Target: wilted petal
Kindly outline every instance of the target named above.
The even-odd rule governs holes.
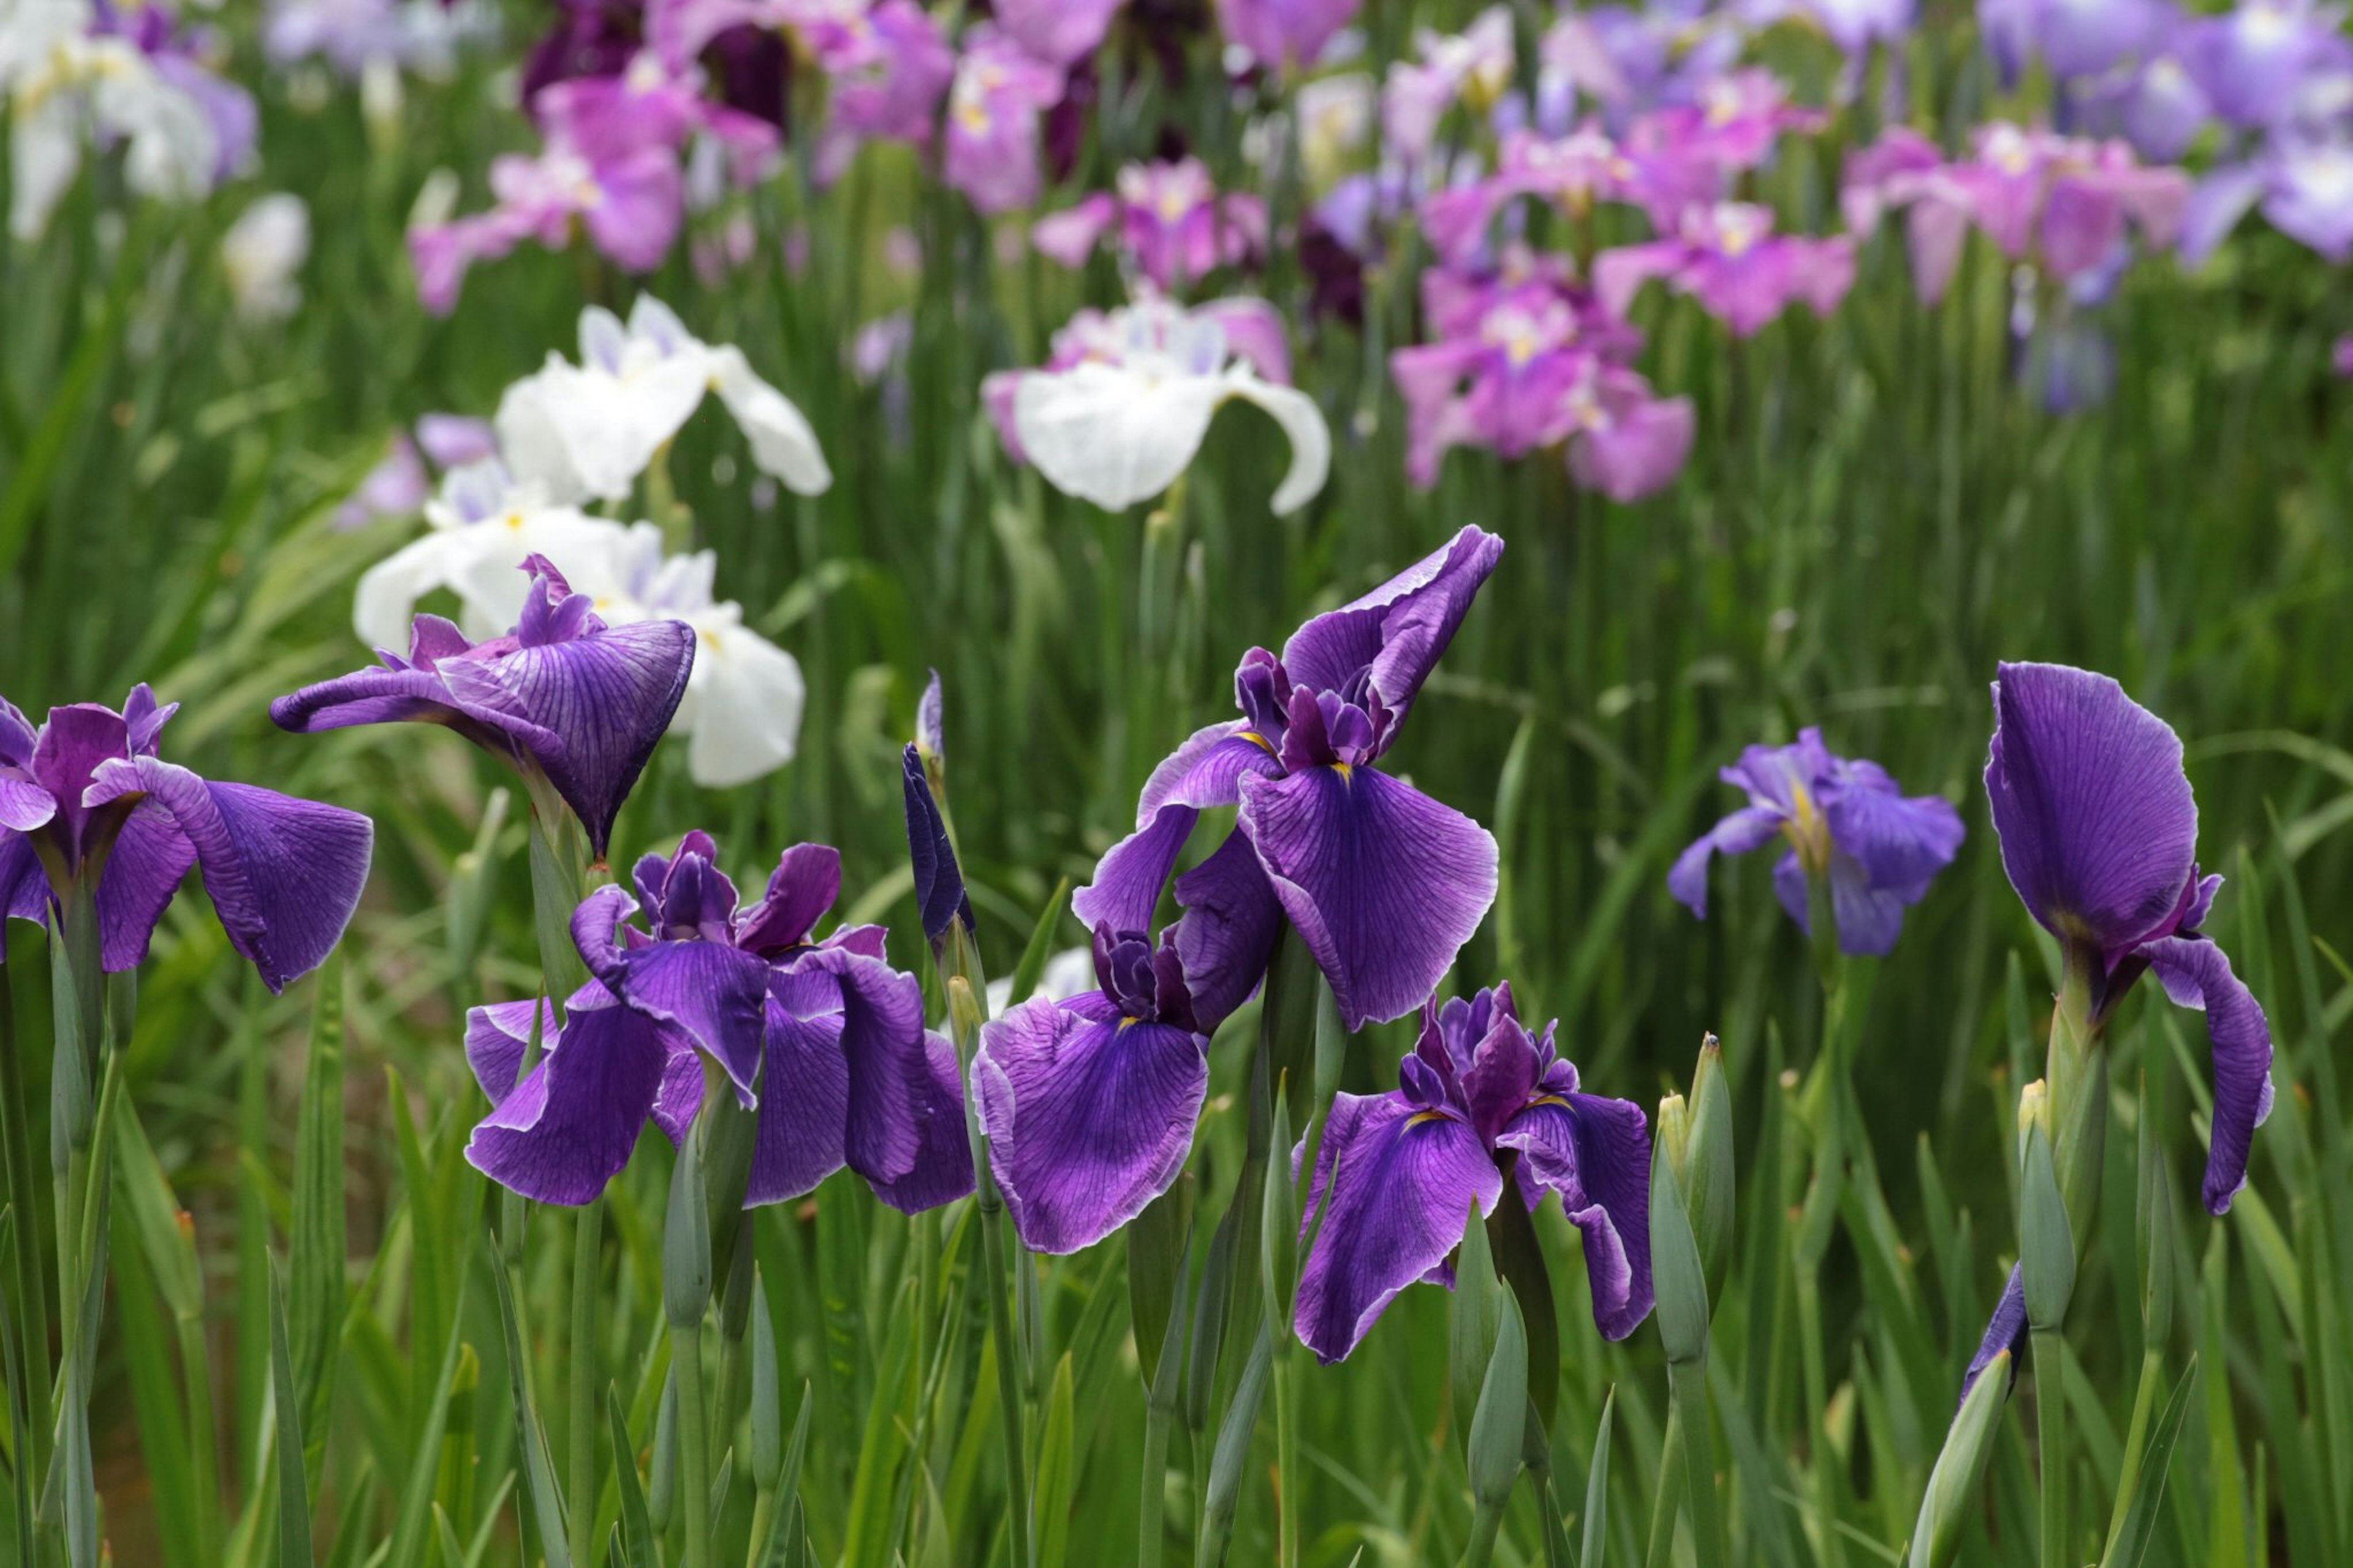
[[[1482,1140],[1466,1124],[1439,1112],[1419,1112],[1398,1094],[1366,1097],[1337,1095],[1325,1127],[1304,1214],[1311,1221],[1321,1205],[1324,1217],[1299,1283],[1294,1321],[1299,1337],[1327,1364],[1349,1355],[1388,1303],[1404,1288],[1441,1269],[1463,1234],[1474,1202],[1482,1215],[1492,1214],[1504,1191],[1502,1177]]]
[[[974,1070],[983,1131],[988,1135],[990,1163],[1024,1245],[1032,1251],[1062,1255],[1092,1245],[1119,1229],[1169,1187],[1184,1166],[1205,1096],[1209,1073],[1202,1038],[1165,1024],[1090,1014],[1043,1001],[1030,1001],[985,1026]]]
[[[1667,887],[1672,896],[1703,920],[1706,915],[1709,862],[1714,855],[1741,855],[1763,847],[1780,833],[1786,819],[1780,812],[1772,808],[1750,806],[1728,814],[1680,854],[1668,873]]]
[[[1467,526],[1448,543],[1366,595],[1304,623],[1284,646],[1281,662],[1295,685],[1345,693],[1359,675],[1368,675],[1368,685],[1393,715],[1392,730],[1407,712],[1503,554],[1504,541],[1474,526]]]
[[[635,901],[625,889],[608,886],[593,892],[575,910],[571,924],[575,944],[592,973],[626,1005],[658,1022],[675,1025],[693,1046],[711,1056],[726,1071],[746,1107],[753,1105],[762,1058],[765,1001],[770,971],[767,962],[724,942],[699,940],[657,942],[630,949],[615,942],[616,929],[635,910]]]
[[[101,934],[101,964],[108,973],[133,970],[145,962],[152,932],[197,856],[194,847],[165,809],[144,803],[127,817],[105,864],[95,904]]]
[[[2202,1197],[2211,1215],[2224,1215],[2245,1183],[2253,1131],[2268,1117],[2274,1097],[2270,1077],[2273,1046],[2265,1015],[2246,985],[2234,975],[2226,955],[2212,942],[2200,938],[2166,937],[2139,949],[2175,1005],[2205,1011],[2211,1047],[2213,1111]]]
[[[1373,769],[1322,765],[1279,780],[1247,780],[1238,824],[1257,849],[1283,909],[1324,971],[1347,1028],[1404,1016],[1430,995],[1493,903],[1499,863],[1494,838],[1469,817]]]
[[[476,1128],[466,1152],[469,1162],[502,1186],[537,1202],[577,1206],[593,1201],[628,1162],[651,1110],[666,1061],[658,1026],[630,1008],[607,1006],[576,1013],[532,1073]]]
[[[1581,1231],[1596,1323],[1607,1339],[1622,1340],[1648,1315],[1653,1302],[1648,1214],[1651,1146],[1645,1112],[1633,1102],[1572,1091],[1543,1097],[1522,1111],[1497,1140],[1499,1145],[1523,1151],[1517,1176],[1525,1190],[1532,1182],[1560,1194],[1568,1217]]]
[[[85,799],[87,805],[137,795],[165,814],[195,851],[207,892],[234,947],[253,963],[270,990],[278,991],[321,963],[344,931],[367,878],[374,825],[359,814],[244,784],[208,783],[185,768],[143,756],[104,763]],[[140,885],[151,890],[164,845],[151,842],[141,855]]]
[[[2112,952],[2138,942],[2172,915],[2193,869],[2197,814],[2177,734],[2108,677],[2064,666],[2003,663],[1993,689],[1997,721],[1984,778],[2006,871],[2028,910],[2052,934]]]

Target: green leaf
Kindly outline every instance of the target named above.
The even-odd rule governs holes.
[[[1581,1533],[1579,1568],[1605,1568],[1611,1427],[1615,1404],[1615,1384],[1611,1385],[1604,1397],[1587,1480]]]
[[[2200,1367],[2199,1357],[2192,1355],[2150,1433],[2141,1469],[2142,1483],[2134,1496],[2114,1545],[2103,1561],[2102,1568],[2139,1568],[2154,1538],[2172,1455],[2186,1416]]]
[[[287,1269],[291,1351],[305,1424],[323,1431],[338,1344],[347,1310],[344,1170],[343,1060],[346,949],[338,948],[318,974],[297,1132],[292,1223]]]
[[[1066,1351],[1056,1363],[1047,1398],[1035,1476],[1035,1512],[1038,1532],[1037,1554],[1039,1568],[1062,1568],[1066,1560],[1073,1495],[1077,1481],[1073,1365],[1071,1354]]]
[[[616,1388],[607,1384],[607,1412],[615,1458],[619,1503],[619,1518],[615,1526],[617,1544],[626,1544],[628,1563],[644,1568],[655,1568],[659,1562],[655,1535],[638,1468],[636,1445],[630,1439],[627,1420]]]
[[[564,1500],[547,1448],[543,1426],[532,1400],[527,1352],[521,1335],[511,1283],[492,1239],[485,1235],[484,1263],[492,1272],[523,1460],[522,1485],[524,1500],[539,1534],[539,1545],[548,1568],[570,1568]],[[684,1184],[700,1191],[700,1183],[690,1182]]]
[[[1466,1462],[1473,1498],[1483,1507],[1500,1508],[1506,1500],[1521,1468],[1528,1397],[1527,1342],[1517,1304],[1507,1292],[1499,1291],[1501,1309],[1493,1351],[1486,1367],[1469,1436]]]
[[[302,1432],[302,1404],[293,1371],[282,1283],[273,1271],[271,1285],[272,1395],[278,1426],[277,1479],[279,1507],[279,1561],[286,1568],[314,1568]]]
[[[1016,1005],[1032,996],[1055,948],[1055,934],[1072,887],[1069,877],[1059,878],[1055,889],[1043,907],[1013,973],[1009,994],[1010,1002]]]
[[[1125,1241],[1131,1322],[1140,1371],[1151,1389],[1163,1361],[1161,1352],[1179,1291],[1188,1283],[1194,1180],[1188,1173],[1145,1208],[1126,1228]],[[1182,1354],[1175,1362],[1181,1374]]]

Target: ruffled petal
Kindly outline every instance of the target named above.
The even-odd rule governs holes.
[[[989,1136],[989,1161],[1024,1246],[1036,1253],[1066,1254],[1094,1244],[1121,1228],[1169,1187],[1183,1169],[1208,1088],[1208,1062],[1205,1040],[1178,1027],[1121,1017],[1096,1017],[1049,1002],[1031,1000],[985,1026],[974,1070],[982,1129]]]
[[[576,1013],[532,1073],[478,1125],[466,1151],[469,1161],[496,1183],[533,1201],[571,1206],[590,1203],[628,1163],[654,1103],[666,1059],[658,1027],[628,1007],[606,1007]]]
[[[592,973],[626,1005],[659,1023],[674,1025],[694,1047],[712,1057],[728,1075],[745,1106],[754,1106],[761,1062],[769,963],[724,942],[697,940],[653,942],[630,949],[616,943],[615,931],[637,906],[627,889],[607,886],[591,894],[575,912],[571,924],[575,944]]]
[[[265,983],[275,992],[321,963],[343,934],[364,886],[372,851],[373,824],[360,814],[245,784],[208,783],[185,768],[146,755],[103,763],[85,800],[89,806],[137,795],[164,814],[195,851],[206,889],[235,949],[255,964]],[[162,837],[143,831],[136,874],[124,885],[125,943],[172,853]]]
[[[879,1199],[905,1214],[922,1213],[971,1194],[976,1187],[970,1139],[965,1118],[961,1074],[954,1046],[943,1034],[934,1031],[925,1033],[922,1069],[911,1082],[911,1100],[920,1140],[914,1163],[904,1175],[888,1181],[870,1179],[870,1185]]]
[[[2202,938],[2166,937],[2138,949],[2175,1005],[2205,1011],[2210,1034],[2213,1083],[2213,1112],[2202,1197],[2211,1215],[2224,1215],[2246,1182],[2253,1131],[2268,1116],[2274,1097],[2270,1073],[2274,1048],[2266,1017],[2247,986],[2234,975],[2227,957],[2215,943]]]
[[[1318,766],[1282,779],[1245,781],[1239,826],[1254,846],[1284,911],[1324,972],[1347,1028],[1398,1017],[1416,1008],[1431,994],[1491,907],[1497,889],[1498,858],[1494,838],[1469,817],[1373,769]]]
[[[1284,646],[1281,661],[1295,686],[1345,693],[1360,674],[1393,716],[1392,731],[1407,712],[1504,552],[1504,541],[1475,527],[1465,527],[1448,543],[1367,595],[1304,623]]]
[[[2133,700],[2108,677],[2061,665],[2002,664],[1993,689],[1997,719],[1985,779],[2005,869],[2033,918],[2063,941],[2084,942],[2105,953],[2128,947],[2156,931],[2174,911],[2194,866],[2197,809],[2182,764],[2182,745],[2171,728]]]
[[[534,1010],[538,1013],[542,1055],[552,1049],[561,1031],[554,1004],[543,998],[475,1006],[468,1011],[464,1042],[465,1055],[479,1085],[494,1108],[500,1105],[515,1090],[528,1047]]]
[[[924,1124],[938,1110],[929,1089],[930,1072],[919,983],[880,962],[839,949],[819,948],[797,960],[793,969],[800,977],[830,974],[838,987],[841,1012],[840,1049],[846,1064],[848,1090],[843,1143],[846,1163],[873,1184],[893,1183],[913,1172],[926,1147]]]
[[[1404,1288],[1440,1271],[1461,1237],[1474,1202],[1482,1215],[1492,1214],[1503,1193],[1503,1179],[1486,1148],[1469,1126],[1441,1113],[1418,1112],[1398,1095],[1364,1096],[1337,1095],[1320,1145],[1305,1215],[1311,1220],[1321,1206],[1323,1220],[1299,1283],[1294,1321],[1299,1336],[1326,1365],[1351,1353],[1388,1302]]]
[[[1606,1339],[1623,1340],[1647,1316],[1653,1303],[1649,1224],[1649,1197],[1651,1144],[1645,1113],[1634,1102],[1577,1092],[1545,1096],[1520,1112],[1496,1142],[1523,1152],[1518,1174],[1525,1189],[1531,1184],[1560,1193],[1567,1214],[1582,1234],[1595,1321]]]
[[[1705,919],[1708,889],[1707,874],[1709,862],[1714,854],[1740,855],[1763,847],[1779,834],[1786,819],[1780,812],[1772,808],[1750,806],[1730,813],[1678,855],[1667,876],[1667,886],[1671,895],[1699,918]]]

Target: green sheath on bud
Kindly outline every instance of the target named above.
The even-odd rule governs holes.
[[[1661,1152],[1652,1159],[1650,1204],[1655,1310],[1662,1346],[1671,1363],[1695,1363],[1704,1358],[1708,1342],[1709,1303],[1705,1279],[1672,1160]]]
[[[1971,1513],[1999,1430],[1998,1416],[2010,1382],[2010,1352],[2003,1350],[1985,1367],[1956,1416],[1931,1474],[1915,1526],[1908,1559],[1909,1568],[1945,1568],[1956,1556],[1964,1522]]]
[[[1690,1099],[1688,1148],[1685,1163],[1677,1171],[1704,1274],[1710,1284],[1711,1298],[1723,1288],[1736,1211],[1735,1140],[1730,1093],[1720,1042],[1711,1034],[1703,1038]]]
[[[712,1258],[704,1190],[694,1156],[700,1140],[691,1140],[675,1163],[667,1212],[663,1247],[664,1304],[667,1323],[673,1329],[691,1330],[700,1325],[712,1290]]]
[[[1495,1290],[1500,1308],[1494,1348],[1488,1362],[1469,1436],[1467,1463],[1472,1495],[1482,1509],[1500,1509],[1507,1500],[1521,1466],[1526,1426],[1527,1394],[1526,1342],[1517,1306],[1507,1290]]]
[[[1456,1284],[1450,1318],[1450,1385],[1455,1421],[1462,1423],[1467,1442],[1469,1413],[1474,1411],[1500,1331],[1503,1296],[1509,1294],[1498,1279],[1485,1222],[1473,1198],[1456,1262]]]
[[[2040,1120],[2025,1122],[2020,1225],[2022,1279],[2029,1325],[2037,1332],[2056,1330],[2063,1323],[2074,1285],[2077,1260],[2073,1231],[2054,1172],[2050,1144]]]

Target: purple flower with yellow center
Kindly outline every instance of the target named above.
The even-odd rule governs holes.
[[[1725,202],[1687,210],[1673,237],[1603,251],[1593,263],[1594,286],[1606,309],[1623,315],[1647,279],[1661,279],[1676,293],[1689,295],[1741,337],[1755,335],[1795,300],[1803,300],[1819,315],[1829,316],[1843,299],[1854,278],[1853,238],[1846,234],[1820,238],[1775,235],[1771,210],[1755,204]]]
[[[1951,165],[1948,177],[1963,195],[1975,224],[2012,259],[2035,252],[2046,272],[2066,279],[2102,265],[2125,239],[2128,219],[2150,245],[2161,249],[2174,244],[2190,197],[2190,181],[2178,169],[2142,166],[2126,143],[2070,138],[2000,122],[1980,129],[1971,159]]]
[[[575,912],[572,933],[594,979],[568,1002],[562,1029],[545,1000],[476,1009],[469,1017],[468,1055],[493,1107],[469,1143],[469,1159],[500,1184],[537,1201],[575,1205],[592,1201],[626,1163],[649,1119],[678,1142],[701,1107],[707,1058],[758,1116],[745,1205],[799,1197],[847,1164],[885,1201],[912,1214],[969,1194],[974,1185],[955,1057],[946,1039],[923,1028],[920,985],[884,963],[881,927],[846,927],[818,940],[814,929],[839,896],[839,855],[828,846],[802,845],[786,851],[759,903],[740,909],[734,884],[717,868],[714,841],[698,831],[685,836],[674,856],[647,855],[634,868],[635,894],[617,886],[597,889]],[[543,1057],[518,1084],[535,1006]]]
[[[964,193],[981,214],[993,215],[1029,206],[1036,203],[1044,181],[1039,154],[1042,114],[1060,100],[1064,87],[1061,70],[1031,58],[1016,41],[983,25],[967,37],[949,94],[942,173],[948,185]]]
[[[696,634],[683,622],[650,620],[609,629],[553,565],[535,554],[523,563],[533,579],[517,627],[507,636],[474,644],[453,623],[432,614],[416,616],[406,658],[379,649],[380,666],[306,688],[272,702],[271,717],[283,730],[310,732],[385,722],[418,721],[444,724],[513,763],[530,785],[551,788],[580,820],[597,859],[606,853],[614,819],[684,695],[696,651]]]
[[[2101,1027],[2143,973],[2153,971],[2174,1004],[2206,1012],[2213,1069],[2213,1119],[2202,1196],[2210,1214],[2223,1215],[2245,1182],[2253,1133],[2270,1111],[2272,1044],[2264,1013],[2218,946],[2201,932],[2222,878],[2200,875],[2195,858],[2197,810],[2177,734],[2108,677],[2057,664],[2002,664],[1993,688],[1996,720],[1985,779],[2005,870],[2030,914],[2061,942],[2069,966],[2090,978],[2090,1024]]]
[[[1669,105],[1640,118],[1629,128],[1626,142],[1630,151],[1674,157],[1711,167],[1722,177],[1754,169],[1766,162],[1785,132],[1812,133],[1828,122],[1825,112],[1790,103],[1787,84],[1767,68],[1751,68],[1717,75],[1700,85],[1690,102]]]
[[[1175,882],[1183,916],[1169,931],[1198,1026],[1208,1032],[1258,985],[1286,918],[1324,973],[1346,1027],[1402,1016],[1430,996],[1492,904],[1499,873],[1495,840],[1474,821],[1377,768],[1504,547],[1498,537],[1467,526],[1450,543],[1362,598],[1305,622],[1277,655],[1254,647],[1235,675],[1240,719],[1200,729],[1154,771],[1139,800],[1136,831],[1108,852],[1072,904],[1081,920],[1116,932],[1149,931],[1157,901],[1201,810],[1239,805],[1236,829],[1217,851]]]
[[[1330,40],[1355,17],[1362,0],[1217,0],[1218,21],[1229,43],[1246,52],[1258,64],[1276,72],[1313,67]]]
[[[1203,279],[1220,266],[1247,264],[1264,254],[1268,237],[1266,207],[1258,197],[1242,193],[1220,196],[1205,165],[1189,156],[1174,161],[1128,164],[1118,173],[1115,193],[1096,193],[1071,207],[1041,218],[1032,228],[1032,241],[1039,252],[1066,268],[1079,268],[1104,236],[1113,234],[1138,270],[1158,289],[1171,289]]]
[[[364,886],[372,849],[373,824],[362,815],[246,784],[210,782],[158,756],[157,740],[178,705],[159,705],[144,683],[133,688],[121,711],[89,703],[53,708],[37,729],[9,702],[0,699],[0,911],[46,924],[85,892],[92,898],[101,965],[107,972],[131,971],[145,960],[153,930],[192,865],[197,867],[229,942],[274,992],[317,966],[340,940]]]
[[[1581,1234],[1596,1325],[1609,1341],[1630,1335],[1653,1306],[1648,1214],[1651,1147],[1644,1112],[1633,1102],[1584,1093],[1575,1066],[1556,1053],[1554,1023],[1534,1037],[1517,1018],[1508,984],[1463,999],[1427,1002],[1418,1044],[1400,1064],[1398,1090],[1374,1096],[1335,1096],[1317,1155],[1302,1226],[1302,1238],[1324,1212],[1299,1284],[1294,1320],[1299,1337],[1327,1364],[1348,1356],[1391,1300],[1417,1280],[1453,1287],[1452,1253],[1472,1205],[1491,1215],[1513,1185],[1531,1211],[1554,1192]]]
[[[1723,782],[1748,791],[1749,805],[1727,816],[1680,854],[1667,879],[1670,893],[1703,919],[1706,913],[1708,864],[1713,855],[1748,853],[1781,837],[1788,845],[1773,871],[1774,889],[1786,911],[1811,936],[1810,883],[1825,877],[1841,950],[1853,956],[1883,956],[1894,949],[1905,910],[1925,897],[1933,879],[1957,855],[1965,829],[1953,805],[1940,795],[1905,797],[1893,778],[1874,762],[1840,758],[1827,749],[1818,730],[1809,726],[1790,746],[1746,748],[1737,764],[1721,770]]]
[[[1553,138],[1523,130],[1504,136],[1494,174],[1434,193],[1422,204],[1419,218],[1425,237],[1444,260],[1457,266],[1471,260],[1487,243],[1491,226],[1514,202],[1529,197],[1544,200],[1574,217],[1586,217],[1599,203],[1625,203],[1641,207],[1656,229],[1668,230],[1685,209],[1715,201],[1722,192],[1723,175],[1714,165],[1672,146],[1637,149],[1622,145],[1595,124]]]
[[[1061,1001],[1026,1001],[984,1026],[973,1076],[982,1130],[988,1136],[990,1163],[1024,1246],[1034,1252],[1069,1254],[1113,1234],[1168,1189],[1184,1167],[1208,1085],[1208,1038],[1198,1023],[1178,953],[1166,942],[1155,949],[1146,933],[1096,927],[1092,946],[1098,989]]]

